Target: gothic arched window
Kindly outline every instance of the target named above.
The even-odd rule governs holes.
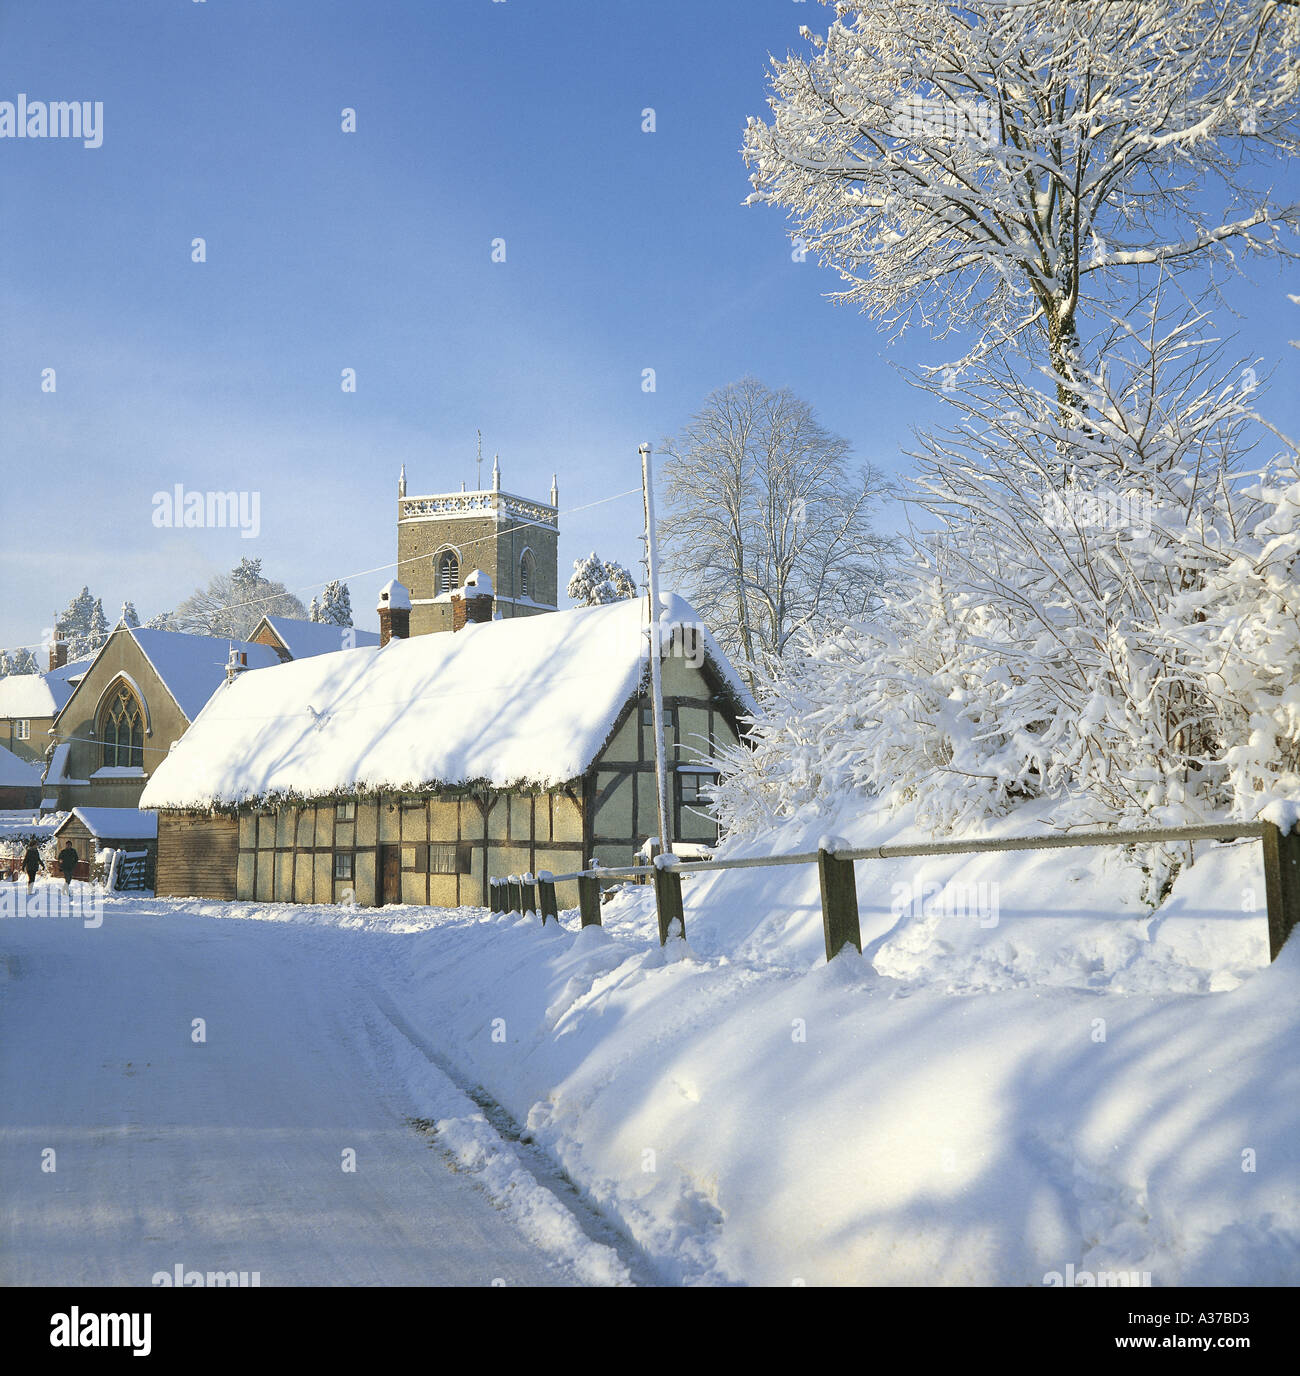
[[[143,712],[136,696],[124,682],[118,686],[101,710],[98,733],[102,746],[102,763],[104,767],[143,767],[143,745],[144,729]]]
[[[519,583],[520,597],[527,599],[533,599],[535,592],[535,561],[531,550],[525,550],[520,561]]]
[[[436,586],[435,590],[437,594],[451,593],[460,587],[458,556],[454,551],[448,550],[438,555],[436,570]]]

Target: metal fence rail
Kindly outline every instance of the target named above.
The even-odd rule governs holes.
[[[540,912],[543,922],[557,918],[555,883],[577,880],[582,926],[600,925],[601,886],[608,881],[648,876],[653,878],[661,944],[666,942],[676,923],[678,934],[685,935],[680,876],[733,869],[810,864],[818,865],[827,961],[848,944],[862,951],[854,861],[1089,847],[1131,846],[1173,841],[1256,839],[1262,841],[1271,960],[1276,960],[1289,934],[1300,921],[1300,831],[1284,832],[1270,821],[1212,823],[1178,827],[1093,831],[1051,836],[976,839],[867,847],[834,846],[810,852],[704,861],[679,861],[671,855],[658,856],[655,865],[593,868],[560,875],[545,873],[489,879],[492,911]]]

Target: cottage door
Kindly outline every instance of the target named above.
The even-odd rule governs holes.
[[[401,851],[399,845],[382,845],[381,850],[380,887],[379,905],[384,905],[401,902],[401,878],[400,861]]]

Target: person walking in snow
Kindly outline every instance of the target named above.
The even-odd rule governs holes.
[[[24,856],[22,868],[27,873],[28,887],[28,894],[32,890],[37,872],[45,867],[36,843],[32,841],[28,846]]]
[[[70,889],[70,884],[80,860],[79,854],[69,841],[59,853],[58,858],[65,882],[65,891]]]

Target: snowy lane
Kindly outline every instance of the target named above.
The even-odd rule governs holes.
[[[405,1118],[413,1111],[386,1070],[383,1045],[371,1037],[377,1018],[359,982],[338,961],[312,958],[314,934],[267,924],[219,923],[186,914],[138,915],[110,908],[102,928],[89,931],[73,918],[12,918],[0,928],[0,1283],[147,1285],[158,1271],[257,1271],[262,1285],[410,1285],[567,1284],[573,1278],[519,1231],[465,1175],[454,1173]],[[206,1042],[192,1040],[193,1019],[205,1020]],[[347,1150],[357,1153],[354,1173],[342,1169]]]

